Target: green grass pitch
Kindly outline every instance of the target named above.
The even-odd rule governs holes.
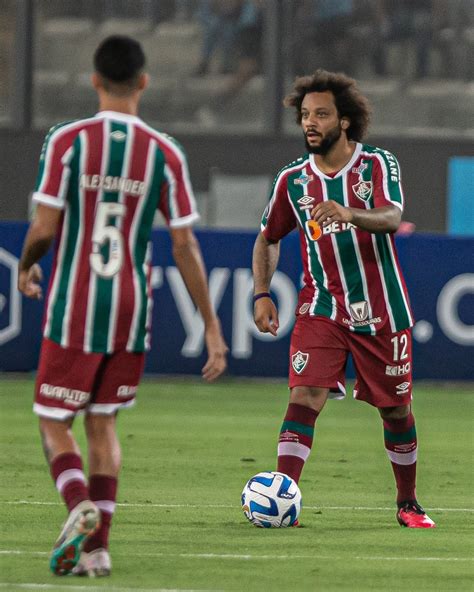
[[[419,439],[418,498],[438,525],[436,529],[420,530],[401,529],[395,519],[393,476],[383,445],[381,422],[375,409],[351,399],[329,402],[318,420],[314,447],[300,483],[303,496],[302,528],[266,530],[256,528],[246,521],[240,508],[240,493],[247,479],[261,470],[274,470],[277,435],[287,403],[287,389],[284,383],[241,381],[225,381],[209,386],[196,380],[145,380],[139,391],[137,407],[119,414],[119,428],[123,449],[123,470],[111,542],[113,575],[104,579],[57,578],[48,572],[48,555],[65,515],[42,456],[36,420],[31,411],[33,380],[10,380],[4,377],[0,381],[0,440],[1,444],[0,507],[0,590],[108,590],[114,592],[154,590],[313,591],[460,591],[473,589],[472,519],[473,515],[472,428],[474,398],[468,387],[416,385],[414,407]],[[74,428],[84,450],[81,419]]]

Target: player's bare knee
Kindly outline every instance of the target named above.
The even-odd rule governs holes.
[[[89,440],[94,439],[105,439],[111,435],[115,435],[116,419],[116,414],[107,415],[87,413],[84,422],[86,433]]]
[[[62,434],[66,434],[70,431],[72,424],[72,419],[62,420],[55,420],[47,418],[41,417],[39,419],[39,425],[40,433],[46,437],[50,437],[61,436]]]
[[[325,403],[329,394],[329,389],[320,387],[316,387],[296,386],[291,389],[290,396],[290,402],[314,409],[319,412],[321,410]]]
[[[71,438],[71,430],[73,419],[69,419],[61,421],[40,417],[39,420],[39,428],[43,450],[47,461],[51,463],[55,456],[61,453],[68,444]]]
[[[402,419],[408,416],[411,410],[411,405],[404,405],[402,406],[379,408],[379,412],[382,418],[386,420],[395,419]]]

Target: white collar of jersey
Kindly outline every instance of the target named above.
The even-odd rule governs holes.
[[[97,118],[104,118],[117,120],[125,122],[141,122],[142,120],[137,116],[129,114],[119,112],[111,111],[100,111],[94,116]]]
[[[356,147],[352,156],[348,163],[337,173],[334,177],[327,175],[319,169],[316,163],[314,154],[309,155],[310,164],[311,168],[317,175],[326,179],[330,179],[337,178],[346,174],[353,165],[360,155],[362,148],[362,144],[357,141]]]

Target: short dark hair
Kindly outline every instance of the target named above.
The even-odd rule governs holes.
[[[350,140],[360,141],[366,134],[369,124],[371,111],[369,101],[359,90],[355,80],[342,73],[333,73],[319,68],[313,74],[296,78],[292,92],[284,98],[285,107],[296,107],[296,122],[301,125],[301,106],[305,95],[314,92],[321,92],[330,91],[334,96],[336,107],[340,118],[347,117],[350,121],[350,125],[346,132]]]
[[[122,85],[131,89],[135,87],[139,77],[143,70],[146,60],[143,50],[139,42],[132,38],[126,36],[116,35],[108,37],[100,43],[94,54],[94,64],[96,72],[102,76],[105,81],[108,81],[114,85]]]

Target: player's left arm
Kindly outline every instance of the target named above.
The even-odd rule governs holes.
[[[332,200],[319,203],[312,211],[311,214],[313,218],[320,226],[325,227],[334,222],[342,222],[354,224],[357,227],[372,233],[395,233],[401,222],[402,213],[399,207],[394,205],[390,205],[378,207],[368,210],[350,207],[346,207]]]
[[[205,324],[205,336],[208,355],[208,359],[202,370],[203,378],[209,381],[214,380],[224,372],[227,366],[226,356],[228,349],[223,337],[220,322],[212,306],[209,294],[206,272],[199,245],[191,226],[175,228],[171,227],[170,231],[173,247],[173,254],[175,261],[191,297],[200,312]]]
[[[38,204],[34,218],[28,230],[25,240],[21,257],[19,263],[18,284],[18,288],[25,296],[36,299],[42,298],[42,288],[40,284],[42,277],[42,272],[38,262],[48,251],[52,242],[56,235],[62,214],[62,210],[57,208],[50,207],[42,204]]]

